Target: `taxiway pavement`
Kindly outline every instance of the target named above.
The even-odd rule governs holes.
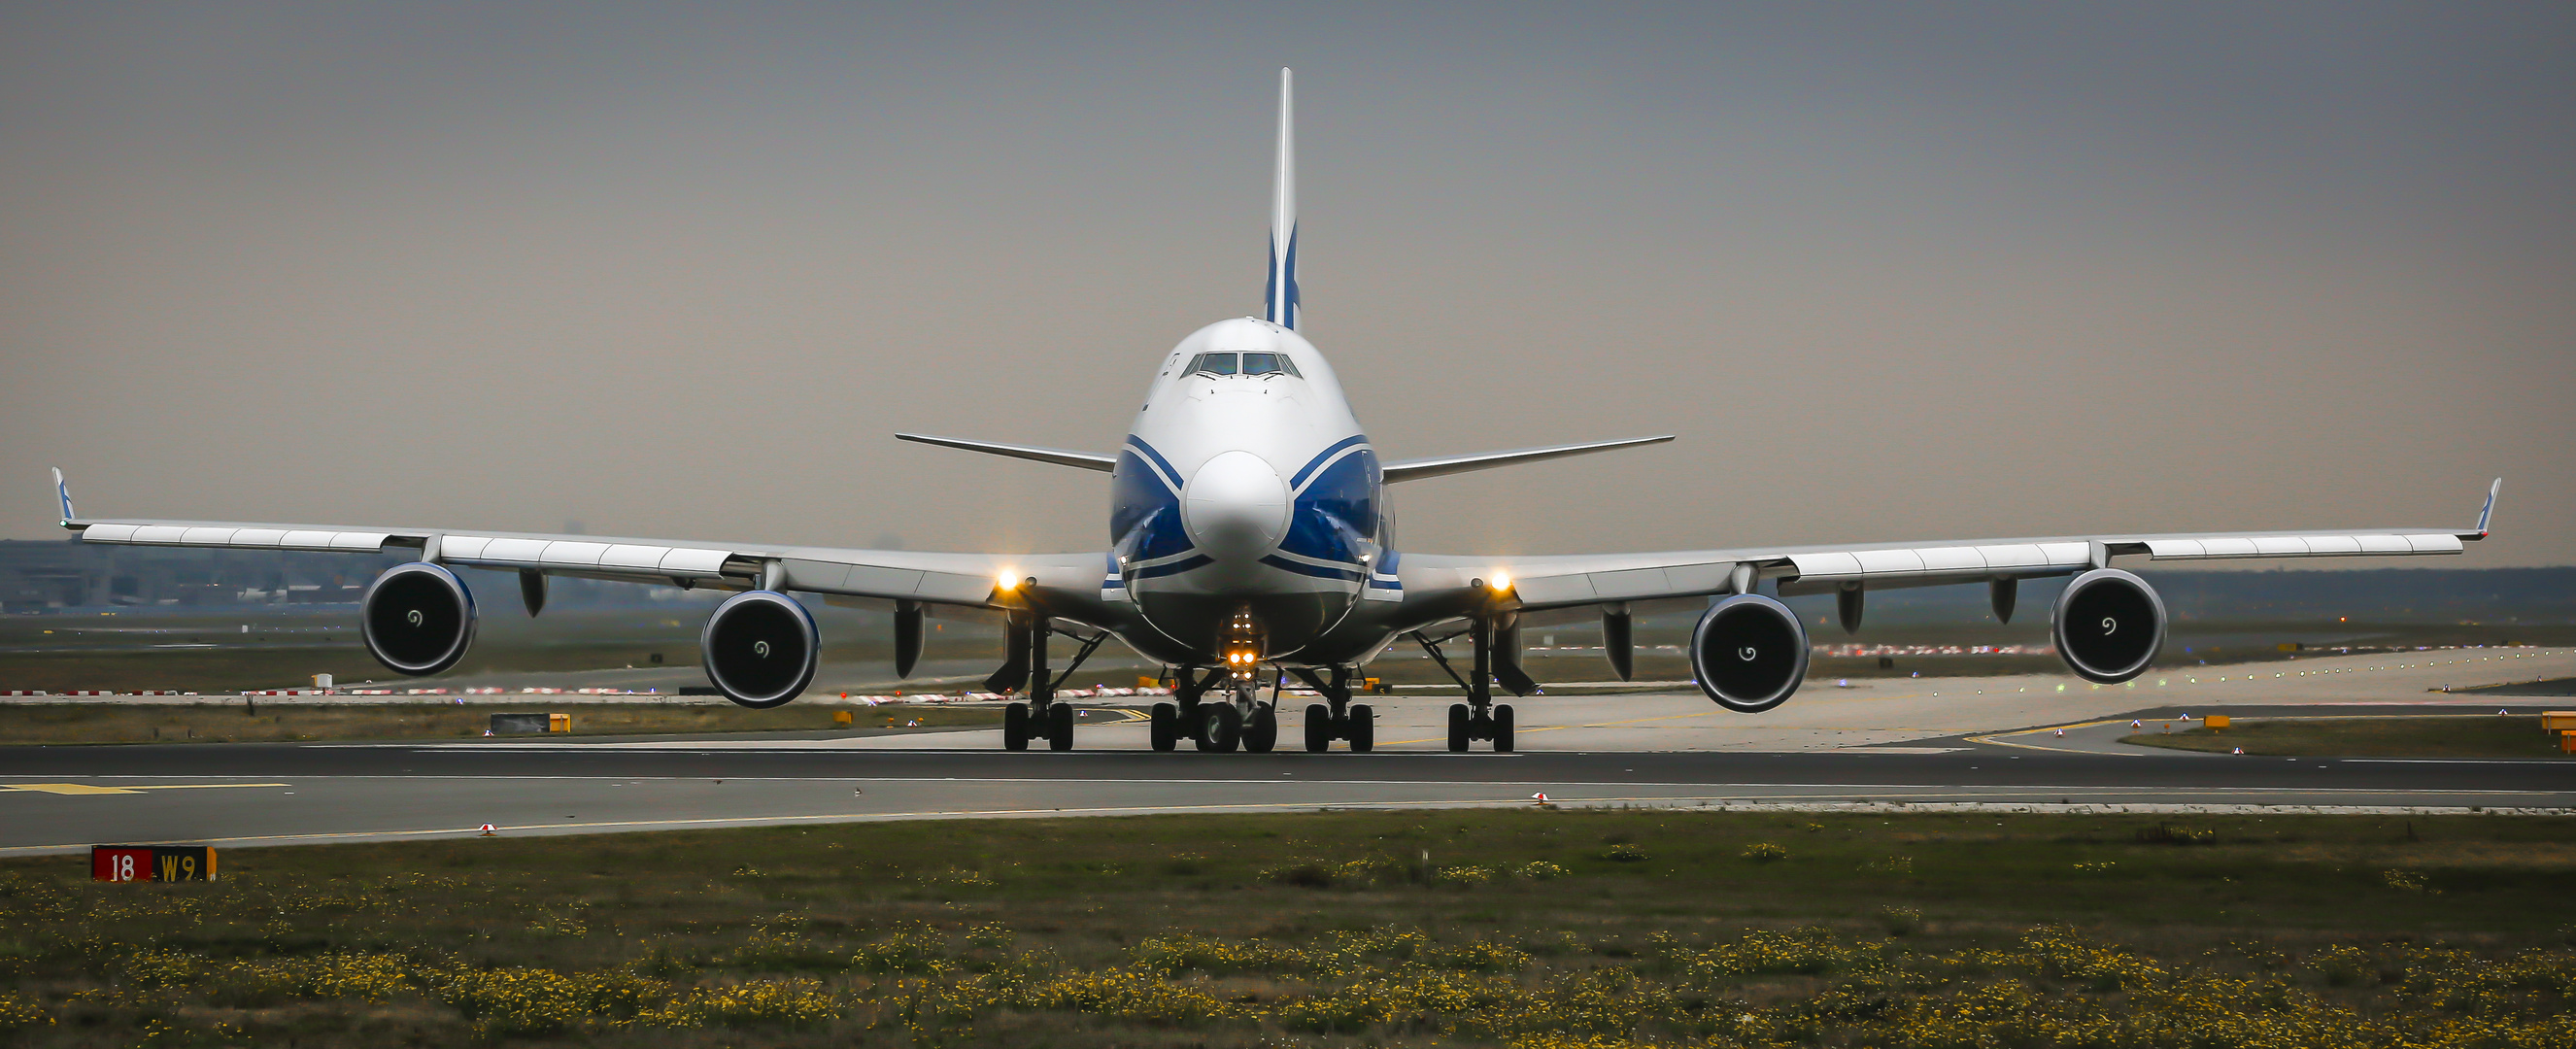
[[[2576,650],[2507,649],[2328,658],[2155,671],[2130,686],[2098,688],[2064,677],[1881,680],[1844,688],[1819,680],[1781,709],[1751,718],[1717,710],[1695,694],[1540,697],[1515,701],[1522,727],[1518,754],[1444,751],[1445,698],[1378,699],[1380,753],[1156,754],[1145,748],[1144,726],[1103,707],[1070,753],[1004,753],[990,730],[860,738],[820,733],[804,738],[0,747],[0,854],[69,850],[100,842],[199,842],[226,846],[473,836],[482,823],[510,836],[885,819],[1512,805],[1605,805],[1842,807],[1855,805],[2393,810],[2576,810],[2576,760],[2262,759],[2098,745],[2057,747],[2052,733],[1990,743],[1996,733],[2124,716],[2259,708],[2433,710],[2541,709],[2552,704],[2439,690],[2576,675]]]

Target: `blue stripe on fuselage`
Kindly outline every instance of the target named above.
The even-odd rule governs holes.
[[[1365,443],[1367,439],[1364,435],[1355,435],[1338,442],[1312,458],[1291,477],[1289,485],[1292,490],[1302,485],[1307,477],[1335,455],[1352,446]]]
[[[1297,491],[1287,534],[1280,543],[1281,550],[1307,559],[1336,562],[1358,570],[1360,552],[1377,522],[1375,498],[1381,475],[1373,451],[1363,447],[1347,455],[1335,456],[1365,439],[1356,436],[1333,447],[1310,463],[1311,477],[1300,475],[1304,485]]]
[[[1149,561],[1187,553],[1194,547],[1183,522],[1178,494],[1137,454],[1142,442],[1133,442],[1135,446],[1123,451],[1113,471],[1112,514],[1112,542],[1117,545],[1117,554],[1131,561]]]
[[[1135,579],[1146,579],[1181,573],[1212,563],[1213,559],[1203,554],[1192,556],[1176,562],[1139,569],[1134,574]]]
[[[1402,591],[1402,586],[1399,570],[1400,553],[1392,550],[1386,550],[1379,557],[1367,584],[1370,589]]]
[[[1152,462],[1160,472],[1161,480],[1169,487],[1176,491],[1184,482],[1180,472],[1175,469],[1166,458],[1149,444],[1133,434],[1126,437],[1126,443]]]
[[[1359,557],[1377,522],[1375,499],[1383,475],[1364,434],[1340,440],[1314,456],[1291,477],[1293,506],[1288,529],[1277,549],[1308,561],[1332,562],[1329,567],[1278,557],[1265,558],[1265,563],[1309,576],[1364,580],[1367,572]],[[1182,476],[1149,443],[1130,435],[1113,472],[1112,539],[1125,563],[1163,561],[1192,553],[1194,546],[1183,523],[1178,494]],[[1213,561],[1202,555],[1136,570],[1135,578],[1153,578],[1180,573]]]
[[[1344,567],[1313,565],[1294,561],[1275,555],[1269,555],[1262,558],[1262,563],[1277,568],[1302,575],[1351,581],[1358,581],[1363,578],[1362,572],[1356,565]]]

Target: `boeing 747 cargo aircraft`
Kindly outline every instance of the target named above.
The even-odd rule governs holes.
[[[417,553],[375,579],[362,598],[362,637],[376,660],[402,675],[435,676],[454,665],[473,642],[479,606],[454,567],[517,571],[529,615],[542,609],[550,575],[737,591],[710,614],[701,637],[705,673],[733,703],[765,709],[792,701],[811,684],[821,644],[807,599],[871,602],[892,610],[897,672],[909,675],[922,649],[925,616],[948,610],[1002,621],[1008,654],[987,687],[1024,696],[1006,710],[1004,747],[1071,749],[1075,722],[1055,686],[1110,638],[1169,668],[1174,700],[1153,707],[1153,747],[1270,751],[1281,721],[1260,683],[1293,675],[1323,700],[1303,711],[1305,749],[1372,749],[1372,711],[1353,699],[1357,670],[1399,640],[1418,644],[1449,666],[1440,644],[1460,647],[1464,701],[1449,711],[1449,749],[1513,746],[1513,708],[1494,702],[1494,687],[1525,696],[1537,687],[1518,662],[1522,627],[1599,615],[1611,670],[1630,676],[1633,616],[1645,608],[1703,607],[1687,648],[1698,686],[1718,706],[1753,715],[1785,703],[1801,685],[1811,651],[1801,620],[1772,595],[1836,594],[1843,627],[1856,630],[1870,589],[1982,583],[2008,621],[2020,579],[2072,576],[2051,610],[2054,645],[2071,671],[2092,682],[2122,683],[2145,671],[2163,643],[2167,613],[2154,589],[2114,561],[2455,554],[2487,535],[2498,481],[2473,527],[2089,536],[1514,557],[1401,550],[1382,494],[1388,484],[1668,441],[1660,436],[1384,463],[1346,402],[1331,363],[1301,333],[1291,74],[1282,70],[1265,312],[1193,331],[1158,362],[1128,436],[1112,454],[909,434],[902,439],[1106,473],[1114,495],[1104,551],[939,553],[407,528],[79,518],[57,470],[61,523],[91,543]],[[1051,660],[1056,638],[1080,646],[1063,672]]]

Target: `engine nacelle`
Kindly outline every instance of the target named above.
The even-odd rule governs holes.
[[[471,591],[449,569],[426,561],[398,565],[385,571],[370,584],[361,602],[361,634],[368,651],[387,668],[412,677],[436,674],[453,666],[468,651],[478,622]]]
[[[2168,617],[2158,595],[2145,581],[2128,572],[2105,568],[2084,572],[2069,583],[2052,609],[2052,637],[2062,659],[2073,672],[2090,681],[2107,685],[2125,682],[2143,673],[2164,643]]]
[[[791,596],[773,591],[748,591],[724,601],[709,618],[701,636],[704,666],[712,683],[730,700],[744,707],[764,709],[783,705],[800,695],[814,677],[819,657],[819,631],[809,611]]]
[[[1739,594],[1715,604],[1702,616],[1693,632],[1689,652],[1698,686],[1716,703],[1733,711],[1752,714],[1767,711],[1786,701],[1801,684],[1810,659],[1807,638],[1796,614],[1776,600],[1756,594]]]

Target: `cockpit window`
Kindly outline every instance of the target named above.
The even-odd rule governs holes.
[[[1288,355],[1270,352],[1212,352],[1198,355],[1190,363],[1187,374],[1264,376],[1274,374],[1285,374],[1303,378]]]

